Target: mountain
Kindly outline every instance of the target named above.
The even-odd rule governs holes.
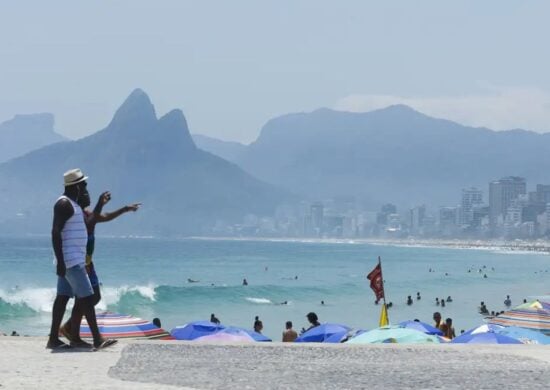
[[[0,123],[0,163],[25,154],[33,150],[58,142],[64,141],[67,139],[54,131],[54,116],[49,113],[39,113],[41,114],[20,115],[16,115],[13,119]]]
[[[236,142],[229,141],[225,141],[209,137],[204,135],[198,134],[193,134],[192,137],[197,147],[201,149],[223,158],[229,161],[233,162],[237,161],[240,157],[246,150],[246,145]]]
[[[405,207],[425,202],[435,206],[459,203],[462,188],[476,186],[487,191],[489,181],[512,175],[526,177],[530,185],[550,182],[550,135],[518,130],[494,132],[488,129],[468,127],[446,120],[432,118],[403,105],[398,105],[366,113],[339,112],[324,108],[310,113],[289,114],[272,119],[263,127],[258,138],[236,162],[254,176],[314,199],[338,195],[355,195],[365,199],[373,206],[389,201]],[[489,197],[485,191],[485,201]]]
[[[154,107],[144,91],[137,89],[126,99],[106,128],[88,137],[76,141],[59,143],[38,150],[0,165],[0,231],[24,231],[30,233],[48,233],[50,229],[53,203],[63,190],[62,173],[71,168],[80,167],[89,177],[88,186],[94,204],[101,191],[108,190],[112,192],[113,200],[106,210],[137,201],[143,202],[142,210],[130,216],[126,216],[101,228],[101,232],[136,234],[175,235],[207,234],[217,222],[230,223],[241,222],[245,214],[272,215],[276,206],[286,199],[286,193],[254,178],[235,165],[196,147],[190,135],[184,115],[180,110],[174,110],[157,119]]]

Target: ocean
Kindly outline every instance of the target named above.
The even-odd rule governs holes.
[[[374,296],[366,277],[381,256],[387,301],[394,303],[388,314],[392,323],[417,318],[431,324],[433,311],[441,311],[443,318],[452,317],[457,332],[483,323],[483,318],[477,311],[480,301],[484,301],[489,310],[505,310],[503,300],[510,294],[514,306],[524,300],[550,296],[550,256],[546,254],[511,252],[491,250],[413,247],[368,244],[352,241],[330,242],[188,239],[176,240],[149,238],[110,238],[98,236],[96,240],[95,265],[102,284],[102,300],[97,308],[151,319],[158,316],[167,330],[194,320],[208,320],[212,312],[225,324],[252,328],[255,316],[259,316],[264,325],[264,334],[278,341],[286,321],[291,320],[297,330],[307,326],[306,314],[311,311],[316,312],[321,322],[343,323],[355,328],[370,329],[377,326],[380,310],[374,303]],[[50,237],[2,238],[0,240],[0,332],[9,333],[14,330],[25,335],[48,335],[56,281]],[[435,304],[435,297],[444,298],[449,296],[454,300],[443,308]],[[405,303],[409,294],[415,302],[409,306]],[[241,285],[246,277],[248,286]],[[422,300],[415,299],[418,291]]]

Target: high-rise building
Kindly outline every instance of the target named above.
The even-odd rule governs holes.
[[[391,214],[395,214],[397,213],[397,209],[395,205],[391,204],[385,204],[381,207],[381,211],[378,213],[377,218],[377,223],[380,225],[387,225],[388,223],[388,216]]]
[[[536,201],[545,204],[550,203],[550,185],[537,184],[536,189]]]
[[[324,207],[322,203],[315,203],[310,206],[311,223],[311,227],[316,235],[321,235],[323,229],[324,213]]]
[[[463,225],[471,225],[474,218],[474,207],[483,204],[483,196],[482,191],[474,187],[469,188],[462,190],[462,197],[460,219],[460,223]]]
[[[424,223],[424,220],[426,212],[426,207],[423,205],[410,209],[410,232],[413,234],[419,234]]]
[[[508,208],[513,200],[519,197],[519,195],[526,194],[526,182],[524,178],[510,176],[489,183],[489,217],[491,226],[495,227],[499,220],[504,220]]]

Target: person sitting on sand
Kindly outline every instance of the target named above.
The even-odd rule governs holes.
[[[306,316],[311,326],[306,329],[302,328],[302,333],[303,333],[320,325],[319,320],[318,322],[318,317],[315,312],[311,312],[306,315]]]
[[[298,336],[297,332],[296,331],[292,329],[293,325],[291,321],[287,321],[285,325],[285,331],[283,331],[282,340],[284,342],[294,342]]]
[[[221,323],[219,319],[216,317],[214,313],[212,313],[210,318],[210,322],[211,322],[218,325]]]

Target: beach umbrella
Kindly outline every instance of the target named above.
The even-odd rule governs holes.
[[[514,309],[533,309],[546,310],[550,310],[550,303],[544,302],[542,302],[538,300],[533,300],[533,301],[521,304],[513,308]]]
[[[519,327],[505,327],[500,330],[496,332],[516,339],[520,341],[525,344],[535,344],[550,345],[550,337],[545,335],[541,332]]]
[[[410,320],[406,321],[400,322],[398,326],[403,328],[414,329],[430,335],[438,335],[442,337],[443,333],[441,330],[430,325],[429,324],[417,321],[411,321]]]
[[[180,340],[193,340],[202,336],[214,334],[225,328],[225,326],[207,321],[195,321],[184,325],[173,328],[170,333],[175,339]]]
[[[253,338],[254,341],[263,342],[271,342],[272,340],[266,336],[260,333],[245,328],[230,326],[229,326],[224,329],[220,331],[223,332],[228,333],[239,334],[240,332],[244,332]]]
[[[504,326],[488,323],[490,324],[485,324],[472,328],[462,334],[474,334],[492,332],[496,332],[504,328]]]
[[[516,308],[503,313],[490,319],[488,323],[505,326],[514,326],[531,329],[542,332],[545,334],[550,335],[550,311],[543,308],[531,307],[525,308]],[[540,307],[544,307],[542,303]]]
[[[240,343],[244,342],[247,343],[256,342],[246,331],[230,330],[228,333],[225,328],[215,333],[202,336],[195,339],[194,341],[198,342],[219,343],[236,342]]]
[[[353,338],[346,343],[351,344],[367,344],[390,343],[401,343],[405,344],[410,343],[439,343],[442,341],[436,336],[426,334],[418,330],[396,326],[386,326],[363,333]]]
[[[325,342],[326,339],[337,333],[346,332],[346,333],[352,329],[344,325],[331,323],[325,323],[308,330],[305,332],[296,339],[295,342]]]
[[[501,334],[497,333],[493,331],[487,332],[481,332],[475,333],[463,334],[451,340],[451,343],[468,344],[522,344],[522,342],[514,338]]]
[[[168,332],[163,329],[156,326],[150,321],[128,315],[124,315],[111,312],[96,313],[97,324],[100,332],[103,337],[112,339],[129,338],[156,339],[173,339]],[[81,337],[90,338],[93,336],[85,318],[82,319],[80,330]]]
[[[327,338],[325,339],[324,343],[338,343],[345,342],[350,339],[358,335],[366,332],[367,331],[361,329],[359,330],[343,331],[335,333]]]

